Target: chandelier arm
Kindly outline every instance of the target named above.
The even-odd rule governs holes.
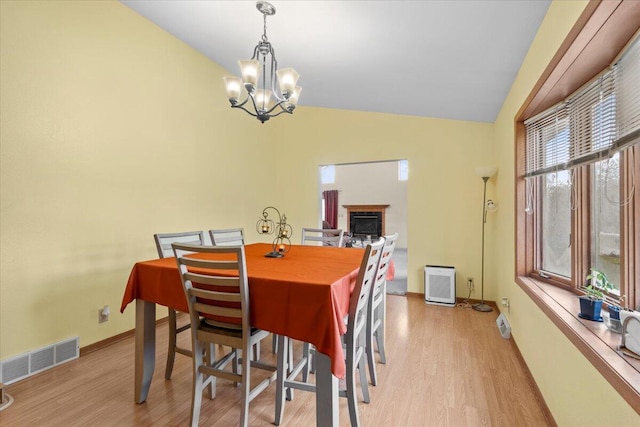
[[[284,113],[292,114],[292,111],[289,111],[285,109],[283,109],[283,110],[275,114],[272,114],[267,117],[271,117],[270,118],[276,117]]]
[[[233,104],[232,103],[232,107],[237,108],[243,107],[248,101],[250,97],[248,94],[247,96],[243,102],[238,104],[239,103]]]
[[[284,101],[281,101],[279,102],[269,109],[270,110],[265,111],[264,115],[270,115],[279,105],[280,107],[283,102]]]
[[[242,106],[244,103],[241,105],[232,105],[232,108],[239,108],[246,112],[252,116],[255,117],[259,117],[258,114],[255,114],[253,113],[249,110]],[[246,101],[245,102],[246,104]]]
[[[258,58],[258,54],[260,43],[260,42],[257,43],[259,44],[254,47],[254,51],[252,56],[251,59],[254,60]]]

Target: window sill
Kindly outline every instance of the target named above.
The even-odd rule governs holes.
[[[621,335],[611,332],[603,323],[580,319],[577,314],[580,310],[577,296],[569,291],[528,277],[518,276],[515,281],[550,319],[593,365],[635,411],[640,415],[640,360],[620,355],[617,350],[621,340]]]

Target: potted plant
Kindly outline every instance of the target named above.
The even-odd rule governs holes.
[[[601,310],[604,297],[604,293],[613,290],[613,286],[604,272],[591,268],[591,273],[586,278],[588,283],[585,289],[586,295],[580,297],[580,310],[579,317],[590,320],[602,322]]]
[[[622,295],[619,299],[619,305],[615,304],[609,304],[608,306],[610,319],[614,319],[615,320],[620,321],[620,312],[622,309],[622,305],[624,305],[625,295]]]

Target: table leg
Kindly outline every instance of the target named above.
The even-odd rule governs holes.
[[[136,304],[135,348],[135,393],[134,398],[136,403],[142,403],[146,400],[149,390],[155,366],[155,319],[156,305],[155,303],[137,299]]]
[[[316,351],[315,355],[316,377],[316,425],[320,427],[331,426],[339,426],[339,407],[338,380],[331,372],[331,359],[325,354]]]

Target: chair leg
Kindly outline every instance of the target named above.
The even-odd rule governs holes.
[[[346,392],[347,396],[350,420],[352,427],[359,427],[359,418],[357,404],[355,373],[355,349],[347,349],[346,372]]]
[[[232,371],[235,375],[239,373],[239,360],[240,358],[238,349],[232,348],[232,352],[234,352],[234,356],[232,362]],[[234,386],[238,386],[238,382],[234,382]]]
[[[366,329],[366,353],[367,363],[369,370],[369,374],[372,386],[377,386],[377,376],[375,362],[375,354],[373,346],[373,337],[375,332],[372,328],[372,322],[368,321]]]
[[[366,326],[360,334],[357,345],[356,350],[356,362],[358,366],[360,377],[361,388],[364,402],[369,403],[370,401],[366,371],[366,366],[367,348],[365,347],[367,338],[366,333]]]
[[[249,398],[250,390],[250,382],[251,348],[243,348],[242,368],[241,399],[241,408],[240,427],[248,427]]]
[[[303,353],[302,357],[307,359],[306,360],[306,364],[302,371],[302,381],[306,383],[307,381],[308,383],[308,378],[311,371],[311,344],[304,341],[303,346]]]
[[[272,353],[277,353],[278,345],[278,335],[274,333],[273,335],[272,333]]]
[[[171,377],[174,364],[176,352],[177,338],[177,320],[176,311],[171,308],[168,309],[169,325],[169,334],[168,349],[166,366],[165,371],[165,379],[169,380]]]
[[[277,369],[276,392],[276,402],[275,419],[274,424],[279,425],[282,423],[285,400],[284,382],[288,374],[289,367],[287,365],[288,358],[287,351],[281,351],[277,353]],[[277,335],[277,347],[281,349],[288,349],[289,347],[286,342],[290,340],[282,335]]]
[[[249,360],[258,361],[259,361],[261,357],[261,346],[260,342],[258,342],[254,344],[252,348],[252,358]]]
[[[204,352],[204,357],[206,361],[206,366],[212,366],[213,362],[215,359],[215,348],[213,344],[206,344]],[[210,376],[208,383],[209,395],[211,400],[215,398],[216,390],[216,376]]]
[[[202,345],[198,343],[194,343],[193,350],[193,378],[192,399],[190,421],[190,425],[193,427],[198,427],[199,419],[202,401],[202,396],[204,385],[204,374],[200,372],[199,367],[203,365]],[[215,396],[215,387],[214,390],[212,398]]]
[[[286,350],[287,362],[288,366],[286,370],[287,374],[287,378],[291,374],[294,368],[293,351],[293,339],[287,338],[285,343],[287,351]],[[291,401],[294,397],[294,389],[290,387],[286,389],[286,400]]]
[[[358,365],[358,369],[360,374],[360,381],[363,398],[364,403],[370,403],[370,398],[368,388],[368,384],[366,372],[365,356],[364,352],[360,358]]]
[[[385,337],[386,305],[386,280],[382,287],[383,297],[382,301],[378,308],[377,316],[380,321],[379,327],[378,327],[376,332],[377,344],[378,351],[380,355],[380,361],[382,364],[386,364],[385,343]]]

